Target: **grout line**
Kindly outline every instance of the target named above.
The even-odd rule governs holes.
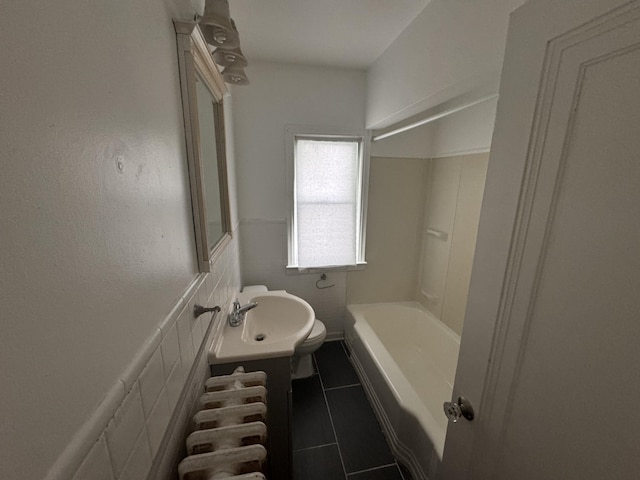
[[[352,384],[333,387],[323,389],[326,391],[329,391],[346,388],[358,386],[362,386],[361,385],[360,383],[356,383]]]
[[[331,412],[326,395],[324,388],[324,384],[322,380],[322,376],[320,371],[318,368],[319,377],[322,389],[322,393],[325,403],[329,417],[332,429],[334,434],[334,438],[336,439],[336,444],[344,475],[345,480],[347,476],[342,453],[338,441],[338,437],[335,428]],[[314,356],[315,359],[315,353]]]
[[[393,466],[397,466],[396,462],[388,464],[374,467],[349,473],[348,475],[354,475],[367,472],[374,471],[379,469],[386,468]]]
[[[356,383],[334,387],[324,388],[324,383],[323,386],[323,390],[328,391],[344,388],[356,386],[361,386],[361,382],[357,382],[359,383]],[[339,340],[340,343],[348,363],[353,369],[353,366],[350,359],[350,356],[346,349],[345,344],[343,340]],[[318,371],[319,373],[319,369],[318,367]]]
[[[347,478],[351,475],[358,473],[384,468],[395,465],[398,472],[399,472],[401,480],[407,480],[400,466],[396,460],[391,464],[379,467],[375,467],[371,469],[354,472],[348,474]],[[340,341],[341,345],[350,364],[354,367],[349,349],[347,345],[346,339]],[[341,387],[336,387],[326,390],[333,390],[333,389],[349,387],[354,386],[360,386],[364,387],[361,382],[356,384],[348,385]],[[385,434],[385,441],[388,446],[388,442]]]
[[[406,478],[405,477],[405,476],[397,461],[395,462],[399,472],[400,472],[400,476],[402,480],[410,480]]]
[[[294,450],[294,452],[304,451],[314,449],[321,448],[333,445],[337,445],[337,441],[335,442],[329,443],[321,445],[312,446],[310,447],[306,447]]]

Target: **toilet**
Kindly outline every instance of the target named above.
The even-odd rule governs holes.
[[[314,324],[310,333],[306,339],[301,344],[296,347],[291,363],[291,369],[292,379],[298,379],[310,377],[315,373],[313,365],[312,355],[323,343],[326,337],[326,329],[324,324],[319,320],[315,318]],[[245,286],[242,291],[257,294],[268,291],[267,287],[263,285],[253,285],[251,286]]]
[[[300,345],[296,347],[292,361],[292,379],[298,379],[310,377],[315,373],[312,359],[312,355],[323,343],[326,337],[326,329],[324,324],[320,320],[315,319],[313,327],[308,337]]]

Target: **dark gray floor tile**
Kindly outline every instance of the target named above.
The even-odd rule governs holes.
[[[292,381],[292,388],[293,406],[292,410],[293,418],[293,450],[332,443],[336,441],[331,424],[327,406],[325,401],[319,376],[315,375],[309,378]]]
[[[395,461],[388,447],[384,436],[361,386],[354,386],[325,391],[327,398],[346,472],[349,473],[389,464]]]
[[[413,480],[410,472],[407,467],[399,463],[398,462],[398,466],[401,472],[403,480]]]
[[[315,357],[322,380],[325,389],[348,385],[359,384],[359,380],[342,346],[341,342],[336,341],[332,342],[325,342],[321,348],[315,352]]]
[[[348,480],[403,480],[399,470],[395,464],[391,466],[385,467],[358,473],[348,475]]]
[[[346,480],[340,459],[337,444],[321,447],[295,451],[293,452],[293,476],[294,480]]]

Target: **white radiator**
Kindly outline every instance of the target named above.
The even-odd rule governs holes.
[[[180,480],[265,480],[263,473],[267,457],[267,452],[265,447],[267,432],[266,423],[266,374],[262,372],[245,373],[243,367],[238,367],[233,374],[209,378],[205,384],[205,392],[198,401],[199,411],[193,416],[194,430],[186,439],[187,457],[180,462],[178,469]]]

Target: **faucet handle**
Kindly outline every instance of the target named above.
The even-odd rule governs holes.
[[[238,299],[236,299],[233,303],[233,310],[235,311],[239,310],[241,306]]]

